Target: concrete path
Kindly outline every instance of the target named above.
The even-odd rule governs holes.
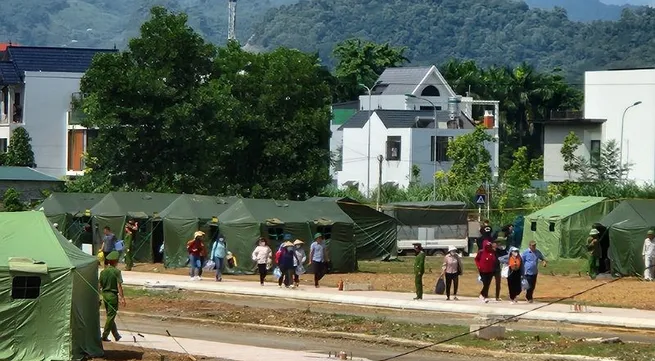
[[[485,304],[474,298],[461,297],[459,301],[445,301],[444,296],[425,295],[423,301],[412,301],[413,294],[400,292],[370,291],[344,292],[332,287],[322,287],[317,289],[312,287],[302,287],[296,290],[280,288],[276,284],[270,283],[262,287],[258,283],[232,280],[217,283],[212,279],[197,281],[191,281],[185,276],[136,272],[123,272],[123,278],[126,285],[139,286],[171,286],[188,290],[252,296],[275,297],[300,300],[408,310],[418,310],[440,312],[453,312],[467,314],[480,314],[504,316],[517,316],[522,319],[548,321],[645,329],[655,329],[655,311],[599,307],[588,307],[587,312],[574,312],[571,305],[562,304],[546,305],[542,303],[529,304],[524,302],[514,305],[504,302],[492,302]]]
[[[328,355],[301,351],[287,350],[225,343],[193,339],[176,337],[172,337],[150,334],[146,334],[140,333],[144,337],[136,336],[137,341],[136,345],[140,347],[184,354],[234,361],[257,361],[261,360],[274,361],[286,361],[290,360],[305,361],[314,361],[322,359],[329,360]],[[123,338],[117,344],[135,345],[133,338],[124,333]],[[353,357],[353,361],[371,361],[366,359]]]

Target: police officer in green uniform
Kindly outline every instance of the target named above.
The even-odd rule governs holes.
[[[133,220],[131,220],[126,224],[125,229],[124,245],[125,251],[125,259],[124,257],[126,267],[126,271],[131,271],[133,264],[133,249],[136,233],[138,229],[138,223]]]
[[[116,268],[120,255],[116,250],[108,254],[105,258],[105,269],[100,273],[99,280],[99,288],[105,305],[106,313],[106,321],[102,336],[102,341],[109,342],[109,334],[111,333],[117,342],[122,338],[118,332],[115,320],[119,305],[125,306],[125,302],[122,285],[123,281],[121,271]]]
[[[414,266],[415,283],[416,293],[416,298],[413,300],[422,300],[423,294],[423,285],[422,278],[425,271],[425,259],[426,255],[420,243],[413,244],[416,255]]]
[[[589,238],[587,240],[587,248],[590,253],[589,258],[589,275],[592,280],[595,279],[598,274],[599,268],[599,264],[602,251],[600,241],[600,232],[596,229],[592,229],[589,234]]]

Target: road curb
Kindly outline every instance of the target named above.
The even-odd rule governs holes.
[[[332,331],[321,331],[298,328],[289,328],[280,326],[246,323],[238,323],[232,322],[211,320],[199,318],[178,316],[163,316],[137,312],[121,311],[119,315],[124,315],[157,319],[164,321],[171,320],[176,321],[189,322],[246,328],[250,329],[289,333],[294,333],[319,337],[328,337],[373,343],[382,343],[405,347],[422,347],[434,351],[469,356],[489,356],[501,358],[507,356],[507,351],[497,351],[467,346],[466,348],[456,345],[448,345],[444,344],[432,346],[433,343],[422,341],[390,337],[384,337],[362,334]],[[514,353],[513,351],[512,356],[523,359],[534,359],[550,361],[560,360],[563,361],[616,361],[615,359],[577,355],[539,354],[534,354]]]
[[[408,300],[388,299],[341,294],[306,293],[302,292],[276,289],[265,289],[231,286],[227,284],[214,284],[210,288],[200,282],[196,283],[173,281],[162,282],[148,280],[132,281],[126,279],[125,285],[144,287],[153,286],[173,286],[183,290],[210,292],[210,293],[240,295],[262,297],[268,297],[349,305],[368,306],[400,310],[414,310],[478,315],[482,314],[495,316],[510,317],[527,320],[562,322],[571,324],[613,326],[632,329],[655,330],[655,319],[622,318],[589,313],[568,313],[537,310],[531,311],[524,309],[508,308],[503,306],[493,307],[451,303],[449,304],[431,302],[427,300],[420,302]]]

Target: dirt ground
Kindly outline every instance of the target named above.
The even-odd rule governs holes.
[[[123,344],[109,343],[104,343],[103,347],[105,351],[105,355],[100,358],[93,358],[90,360],[105,361],[161,361],[163,355],[166,361],[193,361],[190,357],[186,355],[151,349],[141,348],[143,347],[128,346]],[[198,360],[207,360],[206,358],[198,357],[194,357]]]
[[[412,268],[409,257],[402,262],[359,262],[360,272],[347,274],[330,274],[325,276],[321,283],[325,287],[336,287],[339,281],[358,283],[370,283],[375,290],[387,291],[414,292],[414,276],[410,274]],[[652,296],[655,289],[655,284],[642,281],[636,278],[625,278],[575,297],[575,302],[588,305],[607,306],[655,310],[655,303]],[[534,298],[540,301],[549,301],[569,297],[589,289],[602,283],[606,283],[611,280],[590,280],[577,264],[572,265],[554,262],[552,266],[541,269]],[[470,259],[465,259],[464,274],[460,279],[458,294],[464,296],[478,296],[481,286],[477,281],[477,274]],[[424,279],[424,291],[432,293],[441,269],[442,256],[428,257]],[[188,275],[188,269],[166,269],[160,264],[137,264],[133,269],[134,271]],[[233,279],[245,281],[258,281],[258,275],[243,275],[237,276],[225,275],[224,279]],[[313,276],[309,274],[301,277],[301,284],[309,286],[313,285]],[[501,281],[501,298],[507,299],[507,290],[506,279]],[[206,277],[212,277],[213,272],[207,272]],[[271,274],[269,280],[274,281]],[[492,283],[492,293],[494,288]]]

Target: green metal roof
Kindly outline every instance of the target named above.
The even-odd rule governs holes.
[[[358,111],[355,109],[333,109],[332,113],[333,113],[332,125],[341,125],[343,124],[354,115]]]
[[[582,211],[588,208],[606,200],[608,198],[602,197],[569,196],[546,207],[527,216],[526,219],[544,218],[549,219],[565,218]]]
[[[9,181],[28,181],[51,182],[63,182],[63,180],[50,176],[32,168],[26,167],[0,166],[0,180]]]

